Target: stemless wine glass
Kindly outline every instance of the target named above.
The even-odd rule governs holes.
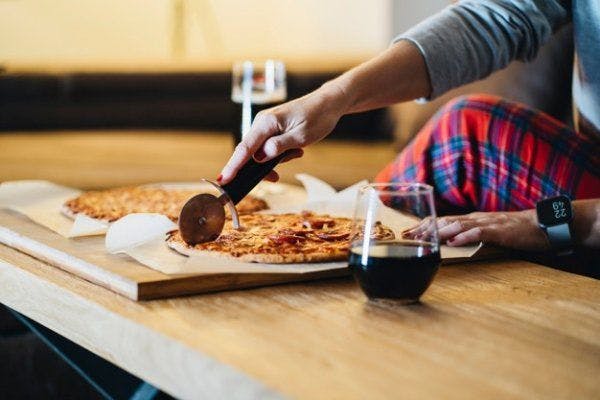
[[[257,113],[265,109],[270,108],[285,101],[287,97],[286,76],[285,64],[280,61],[270,59],[262,62],[244,61],[234,63],[232,71],[232,82],[231,99],[234,105],[233,132],[234,146],[238,144],[249,130],[252,122]]]
[[[350,247],[349,264],[355,278],[369,299],[391,298],[407,304],[416,302],[429,286],[438,269],[441,260],[438,234],[435,220],[436,214],[433,198],[433,188],[429,185],[417,183],[379,183],[367,185],[359,190],[356,205]]]

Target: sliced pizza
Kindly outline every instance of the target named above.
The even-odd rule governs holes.
[[[253,214],[240,216],[242,229],[238,230],[234,229],[230,219],[227,220],[220,236],[214,241],[199,244],[192,246],[185,243],[177,230],[170,232],[167,238],[167,246],[184,255],[208,255],[231,258],[244,262],[277,263],[297,263],[338,261],[347,259],[352,227],[352,219],[304,212],[300,214]],[[375,227],[374,236],[383,239],[393,239],[395,235],[392,230],[379,223]]]

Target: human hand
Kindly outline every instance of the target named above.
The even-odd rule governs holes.
[[[303,156],[302,148],[318,141],[328,135],[345,112],[346,103],[343,91],[334,84],[326,84],[319,89],[305,96],[258,113],[254,120],[250,131],[236,148],[230,159],[223,169],[219,181],[224,184],[230,182],[235,176],[241,167],[253,156],[257,162],[264,162],[269,160],[289,149],[296,149],[281,162],[283,162]],[[273,181],[278,180],[278,174],[273,170],[265,179]]]
[[[538,251],[550,250],[545,233],[538,227],[536,210],[526,210],[513,212],[476,212],[465,215],[449,216],[437,218],[437,225],[440,242],[445,242],[450,246],[461,246],[469,244],[482,242],[519,250]],[[417,239],[427,224],[423,224],[403,232],[403,237]]]

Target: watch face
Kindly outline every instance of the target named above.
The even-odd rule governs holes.
[[[538,202],[536,206],[539,223],[545,226],[553,226],[571,222],[572,217],[572,212],[570,200],[567,196],[559,196]]]

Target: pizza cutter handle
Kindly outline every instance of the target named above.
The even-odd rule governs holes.
[[[235,178],[230,182],[222,186],[222,187],[229,196],[234,204],[238,203],[283,159],[290,154],[294,150],[288,150],[272,159],[263,163],[257,162],[252,158],[239,170]]]

